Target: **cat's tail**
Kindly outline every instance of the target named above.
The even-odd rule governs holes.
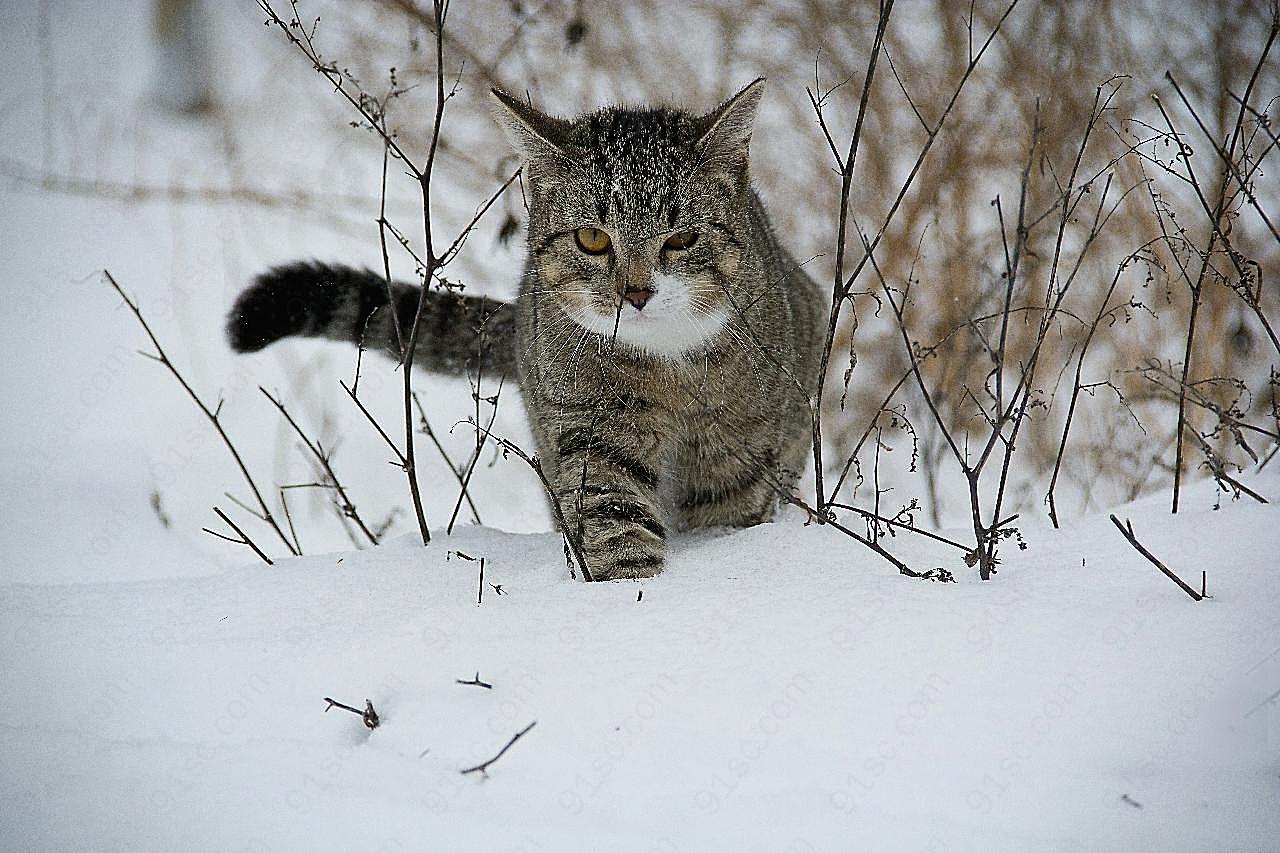
[[[264,272],[238,297],[227,318],[226,331],[231,347],[238,352],[254,352],[282,338],[293,336],[323,337],[376,348],[398,360],[401,340],[407,341],[419,301],[419,287],[393,282],[391,289],[394,311],[390,308],[385,277],[370,271],[314,262],[296,262]],[[433,289],[426,294],[413,363],[420,367],[443,374],[461,374],[481,368],[488,375],[515,374],[514,307],[502,301]],[[400,336],[394,326],[399,319]]]

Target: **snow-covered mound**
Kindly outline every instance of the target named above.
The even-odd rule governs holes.
[[[1214,495],[1202,484],[1196,510],[1172,517],[1156,502],[1121,510],[1150,548],[1196,586],[1204,569],[1211,598],[1194,603],[1133,550],[1102,515],[1065,530],[1024,529],[1029,549],[1013,550],[996,580],[940,584],[904,578],[841,535],[790,519],[741,532],[676,540],[669,570],[653,581],[587,585],[567,578],[558,537],[465,528],[424,548],[409,537],[371,551],[304,557],[192,579],[72,585],[8,584],[0,589],[0,663],[7,699],[0,713],[0,822],[8,849],[253,850],[1261,850],[1280,837],[1280,625],[1277,511],[1250,501],[1208,510]],[[358,716],[326,707],[325,696],[362,708],[371,699],[382,724],[370,732]],[[459,772],[487,760],[533,720],[538,723],[483,774]],[[485,556],[484,602],[477,604],[478,564],[455,555]],[[1254,484],[1272,499],[1280,498],[1280,479],[1270,476]],[[910,551],[917,567],[954,556]]]

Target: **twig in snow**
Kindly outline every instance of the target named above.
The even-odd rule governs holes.
[[[488,398],[480,397],[480,383],[483,377],[481,361],[481,371],[477,376],[476,384],[471,394],[475,402],[475,423],[479,425],[480,411],[480,404],[482,400],[489,402],[494,406],[485,430],[477,429],[475,449],[467,463],[462,468],[459,475],[460,491],[446,529],[446,534],[451,535],[464,499],[469,499],[469,484],[476,467],[479,463],[484,446],[491,435],[490,431],[496,419],[499,401],[505,379],[505,376],[500,377],[496,394]]]
[[[150,504],[158,520],[164,528],[168,529],[172,526],[172,522],[170,518],[163,508],[162,497],[158,490],[153,490],[150,496]]]
[[[306,448],[319,463],[326,477],[336,493],[335,506],[342,516],[353,521],[371,545],[379,544],[378,536],[367,527],[331,466],[330,454],[326,453],[318,441],[312,441],[289,413],[281,400],[271,395],[263,386],[259,386],[259,390],[276,408],[301,439]]]
[[[227,541],[248,546],[268,565],[273,565],[273,561],[247,536],[241,528],[237,525],[219,508],[215,506],[213,509],[220,519],[238,534],[240,538],[236,539],[217,532],[209,528],[202,528],[203,531]]]
[[[386,262],[385,235],[385,161],[392,154],[401,162],[419,186],[422,203],[423,249],[421,257],[414,255],[421,268],[422,282],[416,307],[410,325],[404,326],[392,300],[389,304],[401,358],[403,388],[402,399],[404,450],[400,451],[359,402],[352,390],[347,391],[395,451],[407,478],[420,534],[424,546],[431,542],[418,480],[413,439],[412,394],[412,366],[419,339],[429,285],[442,266],[443,257],[436,252],[431,211],[433,165],[440,142],[445,103],[454,93],[446,95],[444,87],[444,32],[448,3],[444,0],[432,2],[435,63],[435,109],[425,159],[418,163],[411,159],[388,130],[385,119],[387,102],[398,94],[393,70],[390,93],[382,100],[368,96],[350,73],[333,62],[322,59],[312,39],[312,31],[301,25],[295,0],[289,0],[289,19],[282,18],[268,0],[259,0],[259,7],[282,33],[312,64],[314,68],[360,115],[366,124],[381,137],[384,143],[384,179],[379,226],[383,244],[384,268],[390,290],[389,266]]]
[[[1280,698],[1280,689],[1278,689],[1244,715],[1244,719],[1247,719],[1259,710]]]
[[[291,537],[292,537],[295,548],[300,556],[302,552],[299,540],[291,515],[287,502],[285,487],[281,486],[278,490],[280,502],[285,515]]]
[[[461,559],[471,562],[479,562],[479,576],[478,583],[477,604],[480,605],[483,603],[484,574],[486,558],[482,557],[475,557],[459,550],[454,550],[447,554],[455,555]],[[498,594],[501,594],[500,585],[495,589],[498,589]]]
[[[415,391],[412,398],[419,416],[419,430],[427,435],[456,479],[460,487],[471,512],[472,518],[477,525],[482,523],[477,510],[469,492],[468,485],[462,475],[462,468],[455,464],[439,441],[430,424]]]
[[[500,759],[511,746],[522,737],[536,725],[536,719],[514,735],[510,739],[495,756],[480,764],[460,771],[463,776],[475,772],[480,772],[482,776],[487,777],[487,768]]]
[[[538,457],[530,455],[510,440],[494,435],[487,429],[477,425],[477,429],[481,429],[502,449],[504,456],[509,453],[514,454],[526,463],[538,477],[550,501],[552,510],[563,536],[567,553],[572,559],[571,568],[575,562],[585,582],[593,582],[594,578],[579,546],[579,539],[569,530],[562,508],[553,488],[546,476]]]
[[[376,728],[380,723],[379,718],[370,700],[366,699],[366,708],[362,711],[354,707],[350,706],[328,697],[323,698],[328,704],[325,710],[326,714],[333,707],[337,707],[360,716],[367,727],[372,730]]]
[[[472,680],[468,680],[456,679],[456,683],[461,685],[476,686],[488,689],[493,689],[493,684],[480,680],[478,670]]]
[[[892,535],[895,529],[901,529],[959,549],[965,551],[970,550],[968,546],[946,537],[915,526],[908,520],[910,517],[905,510],[890,518],[859,507],[831,500],[826,503],[826,507],[843,509],[857,513],[867,519],[869,523],[874,522],[885,525],[886,530]]]
[[[1167,567],[1138,541],[1133,531],[1131,522],[1122,523],[1113,513],[1109,518],[1134,548],[1145,557],[1164,574],[1173,581],[1189,596],[1196,601],[1202,600],[1206,596],[1197,592]]]
[[[225,430],[220,419],[222,400],[212,410],[200,398],[170,359],[142,314],[137,302],[130,298],[108,270],[103,269],[102,275],[129,308],[147,335],[155,349],[155,353],[139,351],[144,356],[163,365],[170,372],[213,427],[221,439],[250,488],[260,510],[259,517],[269,525],[292,554],[297,555],[298,551],[272,515],[255,481],[231,439]]]

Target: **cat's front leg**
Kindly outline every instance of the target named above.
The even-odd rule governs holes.
[[[748,527],[769,521],[775,516],[779,492],[790,486],[778,468],[776,447],[763,445],[756,446],[740,438],[746,430],[707,428],[692,438],[680,451],[677,468],[683,474],[677,486],[677,509],[686,530],[707,527]]]
[[[596,423],[563,426],[554,434],[557,460],[554,486],[569,529],[565,532],[580,542],[584,558],[595,580],[642,578],[657,575],[663,568],[667,533],[658,499],[661,450],[657,441],[621,440]]]

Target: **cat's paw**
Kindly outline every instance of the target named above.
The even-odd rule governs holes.
[[[594,580],[626,580],[650,578],[660,574],[663,569],[664,563],[662,555],[612,555],[606,558],[590,561]]]

